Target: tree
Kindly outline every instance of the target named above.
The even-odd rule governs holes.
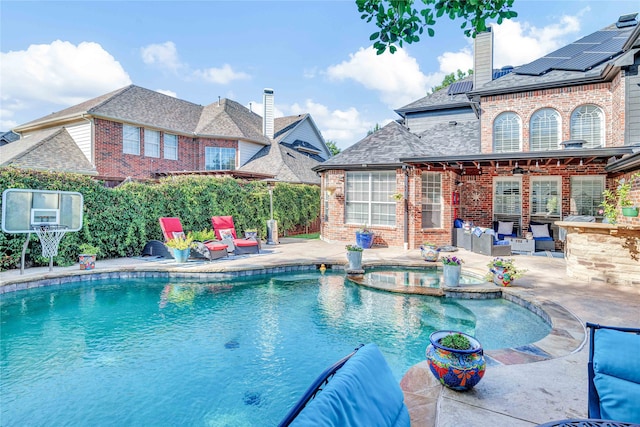
[[[371,129],[367,131],[367,136],[368,136],[380,130],[380,126],[377,122],[374,127]]]
[[[467,72],[461,71],[459,68],[455,73],[451,73],[445,76],[441,84],[431,89],[431,94],[439,90],[449,86],[457,81],[459,81],[473,74],[473,70],[469,69]]]
[[[475,38],[476,34],[487,30],[487,20],[498,18],[496,23],[501,24],[504,19],[510,19],[517,16],[517,12],[510,10],[515,0],[356,0],[358,11],[362,13],[361,18],[369,22],[375,19],[375,24],[380,30],[371,34],[370,38],[378,55],[384,53],[387,47],[392,55],[397,50],[396,43],[400,48],[405,43],[410,44],[420,41],[420,37],[426,28],[429,37],[433,37],[436,33],[432,27],[436,24],[436,20],[446,14],[452,21],[459,17],[464,20],[461,26],[466,36]],[[413,7],[415,3],[421,4],[417,7]]]
[[[330,152],[331,156],[334,156],[341,152],[341,149],[338,147],[337,146],[336,142],[331,140],[326,140],[325,143]]]

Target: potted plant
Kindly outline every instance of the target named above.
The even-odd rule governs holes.
[[[446,286],[459,286],[461,271],[461,265],[464,261],[462,259],[452,255],[448,255],[440,258],[443,264],[443,284]]]
[[[430,335],[430,344],[427,348],[426,355],[429,367],[432,373],[443,385],[454,390],[465,391],[475,386],[483,377],[486,366],[482,346],[479,341],[470,335],[457,331],[444,330],[435,332]]]
[[[349,263],[348,268],[350,270],[362,270],[362,258],[363,248],[358,245],[346,245],[347,255],[347,259]]]
[[[182,263],[186,262],[189,257],[191,247],[193,243],[193,239],[190,235],[186,236],[178,236],[169,240],[164,244],[168,247],[173,249],[174,258],[178,263]]]
[[[356,231],[356,244],[364,249],[368,249],[372,247],[374,235],[373,231],[368,228],[366,222],[361,229]]]
[[[635,173],[627,179],[622,178],[618,180],[618,184],[615,190],[608,189],[603,192],[603,196],[602,209],[598,212],[604,215],[606,222],[613,224],[617,223],[618,209],[619,205],[623,216],[634,217],[638,216],[638,207],[635,206],[630,196],[632,186],[636,179],[640,179],[640,173]]]
[[[425,261],[434,262],[438,261],[440,250],[438,246],[434,243],[430,242],[425,242],[420,246],[421,254]]]
[[[486,265],[489,267],[489,272],[486,277],[487,281],[493,281],[496,285],[505,287],[509,286],[518,278],[522,277],[527,270],[516,267],[514,260],[507,258],[496,257],[491,262]]]
[[[95,262],[97,257],[100,252],[100,248],[89,243],[85,243],[78,246],[79,256],[79,262],[81,270],[93,270],[95,267]]]

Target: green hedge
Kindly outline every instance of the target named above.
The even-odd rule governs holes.
[[[165,216],[180,217],[185,231],[211,229],[211,216],[222,215],[233,215],[237,231],[255,227],[262,236],[266,236],[266,220],[270,218],[269,195],[265,182],[256,181],[243,181],[230,178],[187,176],[166,178],[157,183],[128,183],[113,189],[104,187],[102,183],[83,175],[22,170],[13,168],[0,168],[0,191],[10,188],[74,191],[80,192],[84,198],[83,229],[79,232],[66,234],[60,244],[58,254],[53,261],[58,265],[70,265],[77,262],[77,247],[83,243],[90,243],[101,248],[101,257],[108,258],[140,255],[145,243],[150,240],[163,240],[158,218]],[[278,183],[273,192],[274,219],[278,220],[279,230],[281,235],[300,226],[308,226],[318,219],[320,210],[320,190],[318,186]],[[27,235],[0,233],[0,271],[19,266],[22,247]],[[28,265],[48,265],[48,260],[40,256],[41,248],[37,237],[33,233],[27,253]]]

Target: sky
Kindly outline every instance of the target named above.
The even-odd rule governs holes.
[[[222,98],[229,98],[261,114],[263,88],[273,88],[276,117],[309,113],[327,141],[334,141],[341,150],[364,138],[368,131],[400,118],[394,110],[423,97],[449,73],[472,68],[473,40],[465,37],[460,22],[442,18],[436,25],[434,38],[425,36],[416,44],[406,45],[394,54],[376,55],[368,36],[377,30],[373,23],[362,21],[354,0],[296,1],[21,1],[1,0],[0,8],[0,132],[122,87],[133,84],[201,105],[208,105]],[[519,16],[494,27],[494,67],[522,65],[615,22],[621,14],[640,12],[638,0],[607,1],[557,0],[515,0],[513,8]]]

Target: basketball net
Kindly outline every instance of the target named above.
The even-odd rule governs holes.
[[[68,226],[56,225],[37,225],[32,227],[32,228],[38,236],[40,240],[42,248],[42,256],[47,257],[51,259],[58,254],[58,247],[62,238],[67,231]]]

